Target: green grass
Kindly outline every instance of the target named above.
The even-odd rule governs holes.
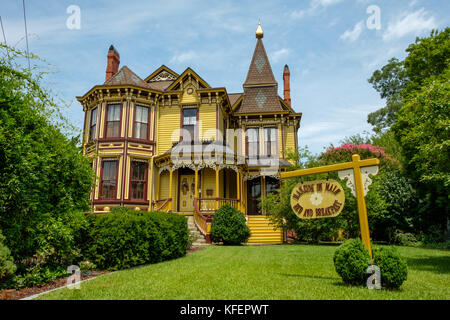
[[[39,297],[39,299],[183,299],[191,300],[204,299],[246,299],[251,300],[294,299],[450,299],[450,251],[402,247],[397,248],[408,263],[408,278],[399,291],[371,290],[361,287],[350,287],[344,284],[335,271],[332,257],[337,246],[281,245],[279,246],[254,246],[232,247],[211,246],[179,259],[109,274],[81,284],[81,290],[61,289]]]

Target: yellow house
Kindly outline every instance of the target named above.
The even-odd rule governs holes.
[[[83,132],[83,152],[92,158],[92,166],[96,174],[96,185],[91,196],[94,213],[106,213],[116,206],[125,206],[137,210],[170,211],[189,216],[208,242],[211,222],[215,210],[227,203],[235,207],[245,214],[252,233],[249,243],[280,243],[284,240],[281,230],[274,230],[258,205],[259,200],[279,187],[279,174],[291,165],[286,159],[288,151],[297,150],[297,135],[302,114],[295,112],[291,106],[289,82],[290,78],[289,69],[286,64],[283,72],[284,86],[284,99],[278,95],[278,85],[275,79],[262,41],[263,33],[259,24],[256,34],[257,41],[242,93],[228,93],[225,87],[213,88],[192,69],[188,68],[180,74],[163,65],[143,80],[126,66],[119,69],[120,57],[113,45],[108,51],[105,83],[95,86],[77,100],[82,104],[85,117]]]

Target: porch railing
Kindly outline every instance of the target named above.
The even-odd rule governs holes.
[[[240,200],[236,199],[220,198],[194,198],[194,220],[196,225],[199,230],[205,237],[207,242],[210,243],[211,241],[210,235],[211,233],[211,225],[214,215],[215,211],[223,205],[228,204],[239,210],[239,206]]]
[[[155,211],[169,212],[170,204],[172,200],[172,198],[168,198],[166,199],[157,200],[154,202],[155,206]]]

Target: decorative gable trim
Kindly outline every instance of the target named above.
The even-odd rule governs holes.
[[[147,82],[168,81],[175,81],[179,76],[178,74],[163,64],[161,67],[160,67],[147,77],[144,81]]]

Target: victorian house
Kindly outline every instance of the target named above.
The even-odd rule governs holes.
[[[284,97],[278,96],[278,87],[263,42],[263,31],[259,24],[256,34],[256,45],[241,93],[228,93],[225,87],[212,87],[199,75],[189,67],[180,74],[163,65],[145,78],[141,78],[126,66],[119,68],[121,56],[113,46],[109,47],[105,82],[94,87],[78,99],[85,113],[83,133],[83,150],[92,160],[92,166],[97,175],[95,187],[91,196],[93,213],[106,213],[116,206],[125,206],[137,210],[171,211],[191,217],[208,242],[213,213],[221,206],[227,203],[235,207],[245,214],[252,233],[249,243],[280,243],[284,240],[281,230],[274,230],[258,205],[260,199],[279,188],[279,173],[291,165],[286,159],[289,152],[297,149],[297,135],[302,114],[295,112],[291,105],[289,81],[290,75],[288,65],[283,69]]]

